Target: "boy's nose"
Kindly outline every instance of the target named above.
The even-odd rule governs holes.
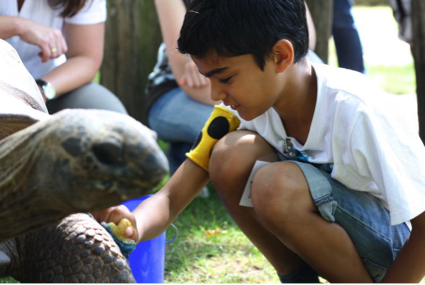
[[[222,89],[218,87],[214,86],[214,84],[212,84],[211,89],[211,99],[215,101],[219,101],[223,100],[227,97],[227,93]]]

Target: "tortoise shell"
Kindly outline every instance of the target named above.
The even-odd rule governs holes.
[[[45,119],[49,117],[47,109],[38,87],[33,78],[26,69],[15,49],[10,44],[5,41],[0,39],[0,66],[8,68],[0,68],[0,140],[11,134],[23,129],[37,121]]]

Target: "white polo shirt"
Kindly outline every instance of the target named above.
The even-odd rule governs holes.
[[[407,222],[425,211],[425,148],[417,133],[402,120],[397,119],[391,111],[396,109],[391,101],[390,96],[360,73],[344,69],[336,68],[321,64],[312,64],[317,76],[318,90],[316,106],[307,141],[302,145],[294,138],[288,137],[280,118],[273,108],[251,121],[246,121],[241,118],[240,128],[257,132],[279,151],[283,152],[286,137],[290,139],[296,151],[296,155],[299,160],[318,164],[334,178],[350,189],[367,192],[378,198],[390,212],[392,225]],[[227,108],[238,116],[237,112]]]
[[[14,16],[28,19],[43,25],[58,29],[63,31],[64,23],[83,25],[95,24],[105,22],[107,17],[106,8],[106,0],[87,0],[85,5],[75,16],[64,18],[60,16],[62,9],[54,10],[48,4],[48,0],[25,0],[20,12],[18,9],[17,0],[2,0],[0,3],[0,15]],[[36,79],[40,78],[47,74],[55,68],[66,61],[66,56],[64,55],[46,62],[42,63],[41,59],[38,55],[42,50],[36,45],[29,44],[21,40],[19,36],[15,36],[6,40],[16,49],[24,64],[32,76]]]

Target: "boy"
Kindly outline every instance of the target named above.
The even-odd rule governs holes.
[[[221,100],[226,109],[239,118],[240,124],[237,131],[230,132],[222,138],[209,150],[204,143],[206,133],[224,134],[206,124],[200,142],[188,156],[189,157],[159,192],[144,202],[131,214],[121,207],[96,213],[97,219],[117,222],[123,217],[129,218],[136,227],[137,231],[127,228],[129,238],[147,240],[161,234],[210,179],[229,213],[249,239],[255,244],[277,271],[282,282],[318,282],[318,274],[331,282],[419,282],[425,273],[425,149],[416,132],[408,132],[401,123],[395,122],[384,106],[388,96],[359,73],[322,65],[313,65],[306,59],[308,36],[303,0],[194,0],[186,15],[178,43],[179,51],[190,55],[202,74],[210,78],[212,87],[211,94],[213,100]],[[279,157],[279,161],[268,164],[259,169],[253,178],[251,192],[253,207],[239,206],[241,197],[249,176],[256,161],[275,154]]]

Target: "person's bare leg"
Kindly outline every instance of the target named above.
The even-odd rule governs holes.
[[[252,187],[252,200],[259,222],[277,237],[283,244],[296,253],[319,273],[323,277],[332,282],[341,283],[345,282],[356,283],[364,282],[373,283],[372,279],[363,264],[354,245],[348,235],[342,227],[336,223],[331,223],[327,221],[320,215],[311,195],[307,182],[301,170],[296,164],[289,162],[278,162],[264,166],[256,173]]]
[[[259,136],[249,132],[240,131],[233,132],[217,143],[212,154],[209,167],[210,171],[210,178],[218,193],[226,209],[243,232],[263,254],[276,270],[280,274],[287,275],[296,271],[299,269],[303,261],[283,244],[278,238],[264,227],[259,221],[253,208],[249,207],[239,206],[243,190],[256,160],[274,152],[273,148]]]

